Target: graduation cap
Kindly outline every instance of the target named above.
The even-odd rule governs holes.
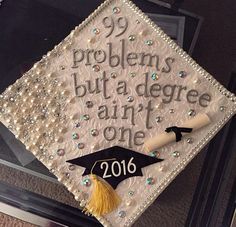
[[[73,30],[64,40],[38,62],[0,96],[0,121],[49,169],[55,174],[58,178],[75,196],[76,200],[81,201],[86,210],[96,216],[102,223],[116,227],[132,225],[134,221],[192,159],[203,147],[236,112],[236,98],[203,69],[129,0],[107,0],[84,22]],[[83,180],[88,175],[92,182],[90,186],[83,185]]]
[[[85,168],[83,176],[91,174],[94,174],[102,178],[108,182],[115,190],[119,183],[128,178],[136,176],[143,176],[142,172],[142,168],[153,164],[159,162],[164,161],[161,159],[142,154],[119,146],[115,146],[110,148],[109,148],[92,153],[75,159],[69,160],[66,162],[73,164],[81,166]]]
[[[149,156],[124,148],[117,146],[109,148],[68,161],[66,162],[84,167],[85,169],[83,176],[87,175],[91,175],[94,184],[93,192],[89,202],[86,207],[86,211],[95,214],[99,216],[109,213],[113,210],[120,204],[121,200],[114,190],[120,182],[128,178],[136,176],[143,176],[141,169],[152,164],[163,161],[163,160]],[[104,179],[107,183],[100,181],[97,176]]]

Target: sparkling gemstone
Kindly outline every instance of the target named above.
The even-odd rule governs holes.
[[[73,133],[72,136],[73,139],[75,140],[79,139],[79,134],[77,133]]]
[[[157,151],[153,151],[148,154],[152,157],[156,157],[157,159],[160,155],[161,154]]]
[[[136,37],[134,36],[136,35],[131,35],[128,37],[129,41],[134,41]]]
[[[93,71],[98,72],[100,71],[100,66],[99,65],[95,65],[92,67]]]
[[[136,73],[135,72],[131,72],[130,75],[133,79],[136,75]]]
[[[117,76],[118,75],[114,72],[111,73],[111,78],[115,79]]]
[[[133,192],[132,190],[128,192],[129,196],[133,196],[134,194],[134,190]]]
[[[225,111],[225,106],[220,106],[220,108],[219,108],[221,112]]]
[[[196,114],[195,110],[191,109],[188,111],[188,115],[191,116],[195,116]]]
[[[134,100],[133,96],[128,96],[127,99],[128,102],[133,102]]]
[[[112,9],[113,13],[117,14],[120,13],[120,8],[119,7],[115,7]]]
[[[52,173],[55,173],[55,169],[50,169],[51,174]]]
[[[187,138],[187,143],[192,144],[193,142],[193,138]]]
[[[174,113],[174,109],[170,109],[169,112],[170,113]]]
[[[159,76],[158,77],[157,73],[152,73],[152,74],[151,76],[152,80],[156,81],[154,80],[158,80]]]
[[[162,121],[162,117],[158,116],[156,118],[156,122],[159,123]]]
[[[80,128],[80,126],[81,126],[79,122],[76,122],[75,125],[76,128]]]
[[[88,108],[92,108],[93,106],[93,102],[91,101],[86,101],[86,107]]]
[[[61,71],[62,70],[65,70],[65,66],[60,66]]]
[[[69,165],[68,169],[71,171],[75,170],[76,166],[75,168],[75,165],[71,164],[72,165]]]
[[[119,210],[118,215],[120,218],[124,218],[126,216],[126,212],[124,211],[120,211]]]
[[[97,28],[95,28],[92,30],[95,35],[96,33],[96,35],[100,33],[100,30]]]
[[[86,178],[82,180],[82,184],[87,187],[91,186],[91,180],[88,178]]]
[[[90,118],[91,117],[87,114],[86,114],[82,116],[82,119],[86,121],[88,121]]]
[[[146,179],[146,184],[149,185],[153,185],[155,181],[154,180],[152,177],[150,177]]]
[[[153,41],[151,40],[147,40],[146,39],[145,44],[149,46],[153,45]]]
[[[53,160],[54,158],[53,154],[52,156],[51,154],[49,157],[49,160]]]
[[[86,201],[85,200],[81,200],[80,202],[80,206],[83,207],[87,206],[86,205]]]
[[[57,155],[60,156],[64,156],[65,154],[65,150],[63,149],[58,149],[57,151]]]
[[[173,157],[177,157],[176,158],[180,156],[180,153],[178,151],[174,151],[173,153]]]
[[[97,136],[99,133],[97,129],[92,129],[91,132],[92,137],[93,136]]]
[[[180,71],[178,74],[179,77],[183,78],[187,76],[187,73],[184,71]]]
[[[10,102],[14,102],[16,100],[12,97],[9,98]]]
[[[85,145],[83,144],[85,143],[78,143],[77,147],[80,149],[83,149]]]

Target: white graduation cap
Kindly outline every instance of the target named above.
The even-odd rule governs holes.
[[[0,119],[31,152],[47,167],[51,170],[85,208],[86,212],[93,214],[103,225],[122,226],[130,226],[185,167],[236,112],[236,96],[228,91],[203,69],[131,2],[127,0],[107,0],[64,40],[45,56],[0,96]]]

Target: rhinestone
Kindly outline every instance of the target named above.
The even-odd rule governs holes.
[[[162,117],[158,116],[157,118],[156,116],[156,122],[159,123],[162,121]]]
[[[146,184],[149,185],[153,185],[155,181],[154,180],[152,177],[150,177],[146,179]]]
[[[178,156],[179,158],[180,154],[178,151],[174,151],[172,155],[173,155],[173,157],[177,158]]]
[[[183,78],[187,76],[187,73],[184,71],[180,71],[178,74],[179,77]]]
[[[100,33],[100,30],[97,28],[95,28],[91,31],[96,35]]]
[[[220,106],[220,108],[219,108],[221,112],[224,112],[225,110],[225,106]]]
[[[93,106],[93,102],[91,101],[86,101],[86,107],[88,108],[92,108]]]
[[[66,178],[69,178],[70,177],[70,173],[65,173]]]
[[[117,14],[120,13],[120,8],[119,7],[115,7],[112,9],[113,13]]]
[[[93,71],[98,72],[100,71],[100,66],[99,65],[95,65],[92,67]]]
[[[83,144],[85,143],[78,143],[77,147],[80,149],[83,149],[85,145]]]
[[[97,129],[92,129],[91,132],[92,137],[93,136],[97,136],[99,133]]]
[[[196,114],[195,110],[191,109],[188,111],[188,115],[191,116],[195,116]]]
[[[126,212],[124,211],[120,211],[119,210],[118,215],[120,218],[124,218],[126,216]]]
[[[136,75],[136,73],[135,72],[131,72],[130,75],[133,79]]]
[[[71,171],[75,170],[76,166],[75,168],[75,165],[71,165],[73,164],[69,165],[68,169]]]
[[[134,41],[136,37],[134,36],[136,35],[131,35],[128,37],[129,41]]]
[[[187,138],[187,143],[192,144],[193,142],[193,138]]]
[[[60,66],[61,71],[62,70],[65,70],[65,66]]]
[[[153,81],[154,79],[154,81],[158,80],[159,76],[158,77],[157,73],[152,73],[151,77]]]
[[[128,102],[133,102],[134,100],[133,96],[128,96],[127,99]]]
[[[88,121],[90,118],[91,117],[87,114],[86,114],[82,116],[82,119],[86,121]]]
[[[57,151],[57,155],[60,156],[64,156],[65,154],[65,150],[63,149],[58,149]]]
[[[114,72],[112,73],[111,74],[111,78],[115,79],[117,76],[118,75]]]
[[[79,139],[79,137],[78,133],[73,133],[72,136],[73,139],[75,140]]]
[[[53,160],[54,158],[53,154],[52,156],[51,154],[49,157],[49,160]]]
[[[12,97],[9,98],[10,102],[14,102],[16,100]]]
[[[55,173],[55,169],[50,169],[51,174],[52,173]]]
[[[153,41],[151,40],[147,40],[146,39],[145,44],[149,46],[153,45]]]
[[[163,172],[165,168],[163,167],[165,166],[160,166],[159,169],[160,172]]]
[[[137,18],[136,23],[136,24],[140,24],[140,22]]]
[[[158,158],[160,156],[160,152],[156,151],[153,151],[148,154],[152,157]]]
[[[133,196],[134,195],[134,191],[130,191],[128,192],[129,196]]]
[[[88,178],[86,178],[82,180],[82,184],[87,187],[91,186],[91,180]]]
[[[81,200],[80,202],[80,206],[83,207],[87,206],[86,205],[86,201],[85,200]]]
[[[170,109],[169,112],[170,113],[174,113],[174,109]]]
[[[80,126],[81,126],[79,122],[76,122],[75,125],[76,128],[80,128]]]

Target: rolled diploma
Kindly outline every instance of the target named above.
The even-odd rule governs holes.
[[[176,136],[174,132],[170,132],[170,133],[165,132],[151,138],[146,141],[145,140],[144,147],[147,152],[148,152],[152,151],[161,147],[175,141],[176,140]],[[207,114],[198,114],[193,118],[189,120],[188,120],[182,125],[177,127],[182,127],[191,128],[193,129],[192,132],[197,130],[209,124],[211,121]],[[191,134],[182,132],[183,137],[186,134]]]

